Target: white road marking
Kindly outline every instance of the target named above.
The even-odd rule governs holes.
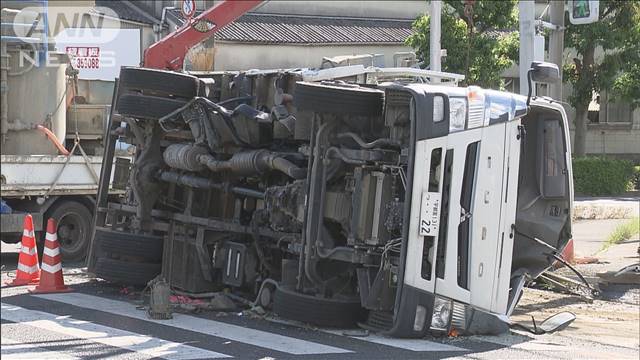
[[[472,337],[469,339],[500,345],[514,349],[518,349],[530,351],[567,351],[571,349],[570,347],[560,343],[555,343],[551,341],[546,341],[541,338],[537,338],[526,335],[522,335],[517,333],[511,333],[498,336],[478,335]]]
[[[414,351],[427,352],[463,351],[467,351],[466,349],[450,345],[430,341],[423,339],[410,339],[392,338],[372,333],[367,336],[359,337],[361,336],[349,336],[343,334],[343,330],[321,329],[321,331],[341,336],[346,336],[353,339],[374,343],[397,348]]]
[[[228,355],[160,339],[123,330],[113,328],[85,321],[73,319],[69,316],[60,316],[40,311],[31,310],[8,304],[1,303],[1,318],[10,321],[45,330],[92,341],[115,347],[121,348],[155,357],[163,357],[177,359],[228,358]],[[94,304],[93,309],[100,308],[100,304]],[[45,356],[39,356],[40,360]]]
[[[349,353],[352,351],[344,349],[281,335],[240,326],[182,314],[174,314],[173,319],[165,320],[157,320],[149,319],[143,311],[138,310],[130,303],[77,293],[57,294],[37,295],[37,297],[76,306],[133,318],[172,327],[213,336],[291,354],[301,355],[343,353]]]
[[[22,360],[31,359],[36,360],[45,359],[70,360],[77,360],[77,357],[57,351],[53,351],[30,344],[24,344],[9,338],[2,337],[0,340],[0,355],[3,360],[9,359],[10,360]]]

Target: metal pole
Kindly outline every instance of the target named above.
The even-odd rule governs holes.
[[[440,0],[432,0],[430,3],[430,70],[437,71],[441,71],[441,15],[442,5]],[[439,82],[439,79],[434,79],[434,82]]]
[[[550,22],[556,26],[556,30],[551,30],[549,41],[549,58],[551,62],[556,64],[560,70],[560,80],[554,84],[550,84],[550,94],[551,98],[562,101],[562,77],[563,61],[564,39],[564,1],[552,1],[550,4]]]
[[[528,92],[527,73],[534,58],[534,47],[535,25],[535,1],[519,1],[520,44],[519,63],[520,93],[521,94],[526,96]],[[535,96],[535,87],[531,93]]]

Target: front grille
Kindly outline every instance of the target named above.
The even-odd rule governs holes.
[[[452,327],[458,330],[466,330],[466,305],[459,303],[454,301],[453,304],[452,319],[451,321]]]
[[[484,120],[484,102],[473,101],[469,103],[468,124],[467,128],[469,129],[483,126]]]
[[[391,329],[393,325],[393,313],[384,311],[375,311],[373,310],[369,312],[367,320],[365,324],[361,324],[361,327],[374,331],[387,331]]]

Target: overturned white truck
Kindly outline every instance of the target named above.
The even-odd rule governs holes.
[[[196,294],[226,289],[271,308],[279,316],[324,326],[348,326],[357,323],[393,336],[419,337],[428,332],[475,332],[486,323],[487,315],[507,315],[513,310],[527,278],[534,278],[550,266],[571,236],[572,187],[568,122],[562,106],[548,98],[526,98],[510,93],[454,85],[460,77],[413,69],[364,69],[340,68],[314,73],[302,71],[257,71],[238,73],[177,73],[138,68],[122,68],[114,104],[117,116],[111,119],[104,161],[111,161],[116,138],[135,144],[137,151],[128,182],[129,192],[125,203],[108,203],[105,196],[98,196],[97,219],[88,267],[99,277],[116,282],[143,284],[161,273],[175,291]],[[540,64],[530,73],[535,80],[554,72]],[[102,173],[101,193],[109,175]]]

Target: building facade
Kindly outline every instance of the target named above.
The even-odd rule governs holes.
[[[216,33],[213,39],[204,42],[191,50],[185,63],[187,69],[202,70],[238,70],[309,67],[314,68],[329,65],[337,56],[370,54],[370,64],[387,67],[405,65],[411,58],[412,49],[405,45],[404,40],[412,33],[411,25],[414,19],[428,11],[429,5],[427,0],[383,1],[279,1],[268,1]],[[640,164],[640,109],[631,109],[629,104],[614,102],[603,92],[591,104],[586,147],[588,154],[629,158]],[[118,15],[120,28],[140,30],[140,59],[146,48],[184,23],[179,9],[181,0],[49,0],[48,6],[87,6],[108,7]],[[507,80],[507,90],[518,92],[518,67],[514,66],[503,74]],[[215,0],[196,0],[197,10],[201,11],[217,4]],[[547,0],[536,0],[536,14],[541,15],[547,5]],[[19,1],[3,1],[3,6],[22,6]],[[563,102],[567,100],[572,87],[565,85]],[[570,118],[574,118],[574,110],[568,105],[564,105]]]

